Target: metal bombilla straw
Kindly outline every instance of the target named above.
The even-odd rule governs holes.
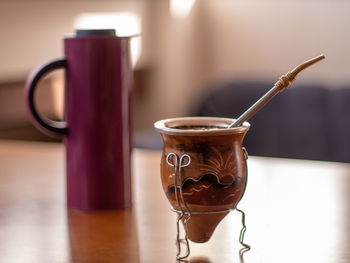
[[[325,58],[325,55],[321,55],[304,62],[285,75],[281,76],[280,78],[270,90],[246,111],[237,119],[226,128],[231,128],[240,126],[243,123],[251,118],[271,100],[279,93],[290,87],[292,83],[296,78],[299,73],[308,67],[321,60]]]

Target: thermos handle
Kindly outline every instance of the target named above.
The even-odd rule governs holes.
[[[56,69],[63,68],[67,67],[67,59],[59,59],[57,60],[49,61],[35,70],[30,76],[27,81],[25,89],[26,101],[29,112],[32,118],[34,124],[40,129],[47,134],[55,137],[65,135],[68,133],[68,126],[66,122],[62,121],[58,122],[59,121],[54,121],[44,117],[40,117],[40,116],[35,106],[34,97],[35,89],[39,80],[47,73]]]

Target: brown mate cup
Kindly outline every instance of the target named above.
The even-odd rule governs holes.
[[[241,143],[250,126],[247,122],[236,128],[226,128],[235,119],[208,117],[186,117],[162,120],[154,124],[156,130],[160,133],[163,140],[163,150],[161,158],[161,180],[164,191],[173,209],[179,213],[186,212],[191,214],[187,224],[188,237],[191,241],[200,243],[208,241],[220,221],[234,208],[241,199],[245,190],[247,179],[247,168],[246,163],[247,155]]]

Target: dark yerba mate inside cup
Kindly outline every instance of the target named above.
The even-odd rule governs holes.
[[[210,125],[212,126],[206,125],[184,125],[180,126],[176,126],[172,128],[183,130],[207,130],[222,129],[226,129],[227,127],[216,126]]]

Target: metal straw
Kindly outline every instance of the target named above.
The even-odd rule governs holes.
[[[273,98],[279,93],[290,87],[292,83],[295,79],[298,74],[306,68],[319,61],[325,58],[324,54],[304,62],[285,75],[281,76],[280,78],[270,90],[246,111],[237,119],[228,126],[228,128],[236,127],[240,126],[244,122],[248,120],[252,117],[261,109]]]

